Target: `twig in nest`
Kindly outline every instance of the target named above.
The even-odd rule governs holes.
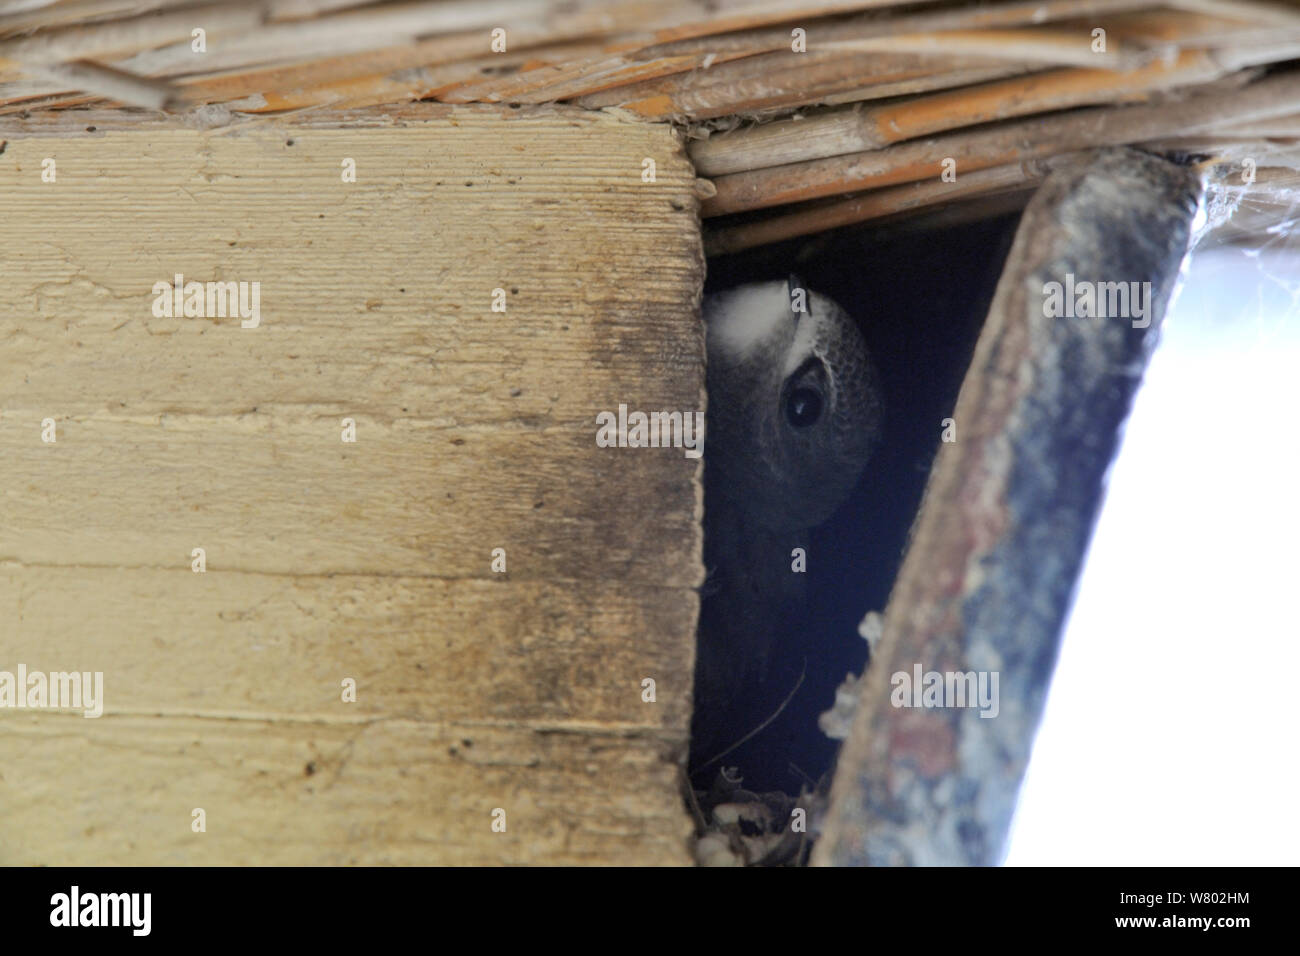
[[[813,779],[792,761],[788,761],[788,768],[803,779],[807,783],[811,789],[815,791],[818,785]]]
[[[806,674],[806,657],[800,675],[795,685],[786,697],[772,714],[760,724],[740,739],[698,767],[696,772],[702,771],[735,750],[762,731],[775,720],[788,705],[804,682]]]
[[[689,779],[683,769],[682,774],[682,785],[685,792],[689,808],[695,821],[698,833],[704,833],[708,828],[706,819]]]

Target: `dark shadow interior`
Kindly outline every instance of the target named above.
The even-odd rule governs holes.
[[[849,501],[810,538],[807,623],[800,633],[783,635],[761,692],[736,706],[733,740],[739,740],[774,713],[804,673],[800,689],[772,724],[716,764],[699,769],[714,753],[691,753],[692,784],[705,789],[722,766],[738,767],[747,790],[797,792],[830,771],[838,744],[820,733],[817,716],[832,705],[835,689],[848,673],[862,671],[868,648],[856,631],[863,614],[885,607],[941,436],[941,420],[950,414],[1019,219],[1019,212],[936,231],[878,224],[833,232],[709,260],[706,292],[797,273],[810,288],[835,298],[858,322],[881,375],[885,406],[884,440]]]

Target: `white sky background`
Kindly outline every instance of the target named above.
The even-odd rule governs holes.
[[[1082,577],[1009,843],[1006,865],[1300,865],[1300,472],[1300,249],[1254,252],[1230,247],[1195,253],[1126,429]]]

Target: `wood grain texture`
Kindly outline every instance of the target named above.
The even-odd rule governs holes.
[[[703,272],[693,174],[671,130],[568,109],[414,108],[351,122],[342,114],[203,131],[144,121],[95,127],[82,116],[0,124],[0,219],[5,225],[0,310],[0,670],[104,671],[105,716],[0,707],[0,863],[688,863],[678,772],[686,745],[701,565],[699,463],[676,448],[597,448],[595,414],[606,409],[703,410],[703,343],[697,308]],[[156,317],[152,287],[180,272],[189,280],[261,282],[261,326],[241,329],[240,317]],[[207,833],[191,833],[192,808],[207,810]],[[357,702],[341,702],[341,680],[357,680]],[[207,572],[191,571],[191,549],[206,549]],[[642,702],[642,679],[657,680],[657,703]],[[44,418],[57,420],[57,443],[40,440]],[[341,442],[343,418],[356,420],[356,443]],[[343,158],[356,160],[357,182],[341,181]],[[506,549],[507,573],[490,569],[496,547]],[[496,807],[507,811],[506,833],[490,829]],[[656,160],[656,182],[642,182],[643,159]],[[45,158],[56,160],[57,181],[41,181]],[[493,289],[504,289],[507,311],[492,312]]]

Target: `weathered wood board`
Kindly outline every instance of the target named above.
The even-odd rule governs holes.
[[[688,863],[678,772],[686,745],[701,564],[699,462],[678,448],[598,448],[595,414],[614,409],[703,409],[703,340],[697,311],[703,269],[692,171],[670,130],[577,111],[420,108],[204,131],[118,120],[94,127],[74,114],[0,124],[0,264],[0,671],[103,671],[104,716],[0,706],[0,864]],[[246,329],[241,316],[168,316],[153,288],[180,273],[188,281],[260,282],[260,324]],[[494,548],[505,549],[506,573],[493,571]],[[205,549],[206,572],[193,571],[194,548]],[[655,679],[656,701],[643,701],[643,679]],[[346,678],[356,680],[356,702],[343,701]],[[493,832],[495,809],[505,810],[506,832]]]
[[[862,681],[852,727],[839,756],[823,833],[811,856],[815,865],[997,865],[1001,860],[1062,639],[1064,625],[1123,429],[1195,233],[1205,187],[1199,171],[1136,149],[1095,150],[1051,172],[1029,203],[1020,221],[952,415],[955,440],[942,443],[883,622],[883,634]],[[945,706],[909,706],[899,677],[923,673],[979,680],[981,703],[965,690]],[[1101,293],[1083,316],[1050,309],[1049,289],[1074,288],[1076,274],[1082,288],[1124,287],[1124,295]]]

